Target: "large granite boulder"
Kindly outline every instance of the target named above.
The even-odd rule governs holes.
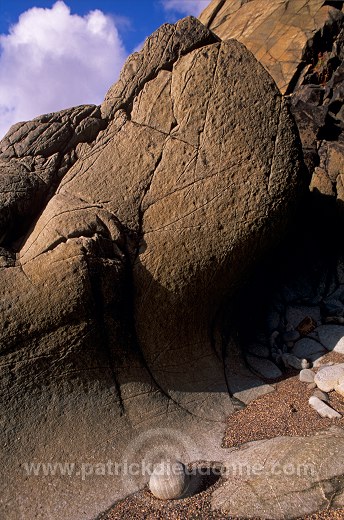
[[[213,0],[200,16],[200,21],[224,40],[235,38],[243,43],[269,71],[282,93],[289,93],[302,73],[306,65],[306,56],[310,48],[321,32],[329,33],[342,19],[342,2],[335,2],[320,0],[277,0],[270,2],[262,0]]]
[[[218,327],[223,298],[233,295],[254,263],[281,238],[307,183],[297,132],[287,105],[268,72],[239,41],[222,42],[194,18],[187,18],[174,25],[164,25],[147,40],[143,50],[128,59],[118,83],[111,88],[102,107],[81,107],[14,126],[2,142],[0,189],[3,197],[1,267],[1,381],[2,461],[2,517],[7,519],[30,518],[66,519],[90,518],[145,481],[146,475],[100,473],[99,465],[107,461],[142,460],[142,450],[155,457],[163,450],[166,435],[182,458],[211,460],[214,445],[219,444],[224,419],[236,409],[228,389],[224,361],[225,347]],[[75,463],[68,478],[59,467],[53,471],[36,465],[37,475],[29,474],[30,463]],[[147,439],[154,443],[148,450]]]
[[[323,212],[336,202],[337,211],[330,218],[344,217],[344,181],[343,177],[344,155],[343,83],[344,31],[344,9],[342,1],[307,0],[301,3],[297,0],[277,0],[273,2],[267,2],[260,0],[213,0],[200,16],[202,22],[224,40],[235,38],[244,43],[271,74],[282,93],[290,94],[293,114],[297,123],[303,147],[305,161],[312,177],[310,188],[314,194],[317,210]]]

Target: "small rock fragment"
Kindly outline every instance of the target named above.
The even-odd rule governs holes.
[[[283,354],[282,355],[282,360],[284,364],[287,368],[289,367],[294,368],[297,370],[308,369],[309,365],[308,361],[305,359],[301,359],[296,356],[292,354],[285,353]]]
[[[317,323],[310,316],[306,316],[298,325],[296,328],[300,334],[301,336],[305,336],[309,334],[317,327]]]
[[[312,370],[307,368],[308,369],[302,369],[300,372],[299,377],[300,381],[309,383],[313,383],[314,381],[315,374]]]
[[[327,393],[320,391],[322,390],[316,389],[313,394],[314,397],[316,397],[322,401],[327,402],[329,402],[329,397]]]
[[[337,418],[341,418],[342,416],[335,410],[322,401],[317,397],[313,396],[312,395],[309,399],[309,403],[312,408],[316,411],[317,411],[319,415],[325,418],[329,418],[332,419]]]
[[[344,317],[340,316],[329,316],[325,318],[324,321],[327,324],[336,324],[340,325],[344,324]]]
[[[279,333],[276,329],[270,336],[269,340],[270,346],[273,350],[273,348],[277,348],[278,347],[277,340],[278,336],[279,338]]]

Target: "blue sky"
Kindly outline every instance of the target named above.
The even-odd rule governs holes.
[[[0,139],[12,124],[19,121],[31,119],[41,114],[80,104],[97,104],[101,102],[107,90],[117,78],[124,61],[129,54],[140,47],[145,38],[163,23],[168,22],[173,23],[180,18],[189,14],[197,16],[207,4],[208,0],[26,0],[0,0]]]

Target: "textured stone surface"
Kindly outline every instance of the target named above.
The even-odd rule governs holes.
[[[95,140],[100,130],[106,126],[106,122],[101,118],[99,107],[91,106],[81,106],[52,114],[48,114],[37,118],[33,121],[15,124],[1,141],[0,150],[0,170],[1,174],[0,195],[0,243],[10,247],[14,241],[27,231],[28,225],[44,206],[47,200],[51,196],[66,172],[77,159],[76,148],[78,144]]]
[[[344,506],[342,478],[344,467],[342,454],[344,447],[344,430],[333,427],[330,431],[305,438],[299,437],[279,437],[274,439],[252,442],[244,445],[242,449],[234,449],[227,458],[226,464],[228,479],[223,486],[214,491],[212,498],[212,508],[225,511],[236,517],[248,518],[255,517],[279,520],[299,517],[305,514],[324,509],[330,506],[334,508]]]
[[[118,498],[144,484],[145,480],[126,476],[97,476],[94,471],[88,478],[55,476],[30,478],[21,466],[27,462],[120,462],[125,455],[134,462],[165,445],[165,435],[172,435],[179,460],[212,460],[214,445],[219,444],[223,422],[235,408],[224,372],[224,345],[216,319],[224,297],[233,294],[254,262],[282,235],[305,185],[300,148],[289,109],[267,72],[239,42],[221,42],[192,17],[172,26],[164,25],[146,43],[142,52],[128,59],[118,84],[111,88],[100,111],[92,106],[80,123],[84,130],[78,130],[77,109],[40,119],[11,130],[2,144],[0,187],[12,170],[12,162],[31,154],[34,159],[66,154],[75,145],[75,156],[58,177],[46,172],[49,188],[37,204],[30,198],[36,215],[24,211],[25,225],[3,243],[0,276],[2,316],[1,344],[2,442],[6,446],[1,465],[6,476],[3,503],[5,519],[28,517],[59,519],[91,518]],[[8,222],[20,215],[20,201],[15,190]],[[59,119],[67,116],[72,118],[67,131]]]
[[[244,43],[264,65],[275,80],[282,92],[287,90],[299,68],[307,43],[325,24],[341,18],[341,11],[325,4],[324,0],[310,0],[301,2],[297,0],[279,0],[272,2],[267,2],[263,0],[240,0],[219,2],[218,0],[213,0],[208,7],[198,18],[222,39],[235,38]]]
[[[222,1],[214,0],[200,16],[200,20],[204,23],[223,39],[235,38],[244,43],[271,74],[282,92],[290,94],[295,118],[299,129],[304,151],[305,161],[312,176],[310,188],[315,195],[336,199],[341,218],[344,214],[344,191],[343,187],[344,141],[343,133],[344,123],[343,115],[344,41],[344,11],[342,2],[326,2],[322,0],[279,0],[268,3],[262,0],[226,0]],[[325,201],[320,197],[319,202]]]

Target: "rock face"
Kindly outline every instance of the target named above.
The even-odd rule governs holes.
[[[200,20],[223,39],[236,38],[247,46],[272,75],[282,93],[291,94],[292,110],[300,132],[306,164],[312,176],[310,190],[321,196],[320,202],[336,200],[340,215],[344,216],[344,181],[343,177],[344,157],[343,81],[344,73],[344,10],[342,1],[307,0],[301,3],[297,0],[280,0],[268,3],[261,0],[246,0],[225,1],[213,0],[205,11],[200,15]]]
[[[200,16],[200,21],[218,35],[223,40],[234,38],[244,43],[245,45],[268,70],[283,93],[290,92],[305,66],[304,60],[312,39],[317,37],[319,32],[323,32],[333,24],[339,23],[342,18],[342,2],[327,2],[323,0],[306,0],[301,3],[297,0],[279,0],[267,3],[263,0],[213,0]],[[338,7],[333,6],[338,3]]]
[[[342,462],[342,454],[344,447],[344,433],[341,428],[333,427],[329,431],[306,438],[298,437],[280,437],[273,439],[248,443],[243,450],[233,450],[225,463],[227,482],[213,493],[212,504],[214,508],[230,512],[234,516],[246,518],[255,518],[283,520],[287,518],[298,518],[306,514],[329,507],[343,507],[344,499],[341,483],[343,467]]]
[[[2,444],[6,447],[1,464],[4,473],[3,518],[69,519],[90,518],[144,481],[127,474],[100,473],[99,464],[108,461],[141,460],[146,441],[153,438],[156,451],[168,435],[178,439],[178,460],[212,458],[211,449],[220,440],[221,424],[234,409],[225,376],[224,347],[216,323],[224,296],[233,294],[252,265],[282,234],[306,183],[297,132],[287,106],[267,71],[242,44],[235,41],[222,42],[195,19],[187,18],[174,25],[164,25],[148,39],[142,52],[130,57],[117,84],[111,88],[102,107],[81,107],[14,126],[2,142],[0,189],[2,195],[1,224],[3,232],[1,255],[1,342]],[[29,476],[27,463],[76,463],[71,478],[56,474]]]

